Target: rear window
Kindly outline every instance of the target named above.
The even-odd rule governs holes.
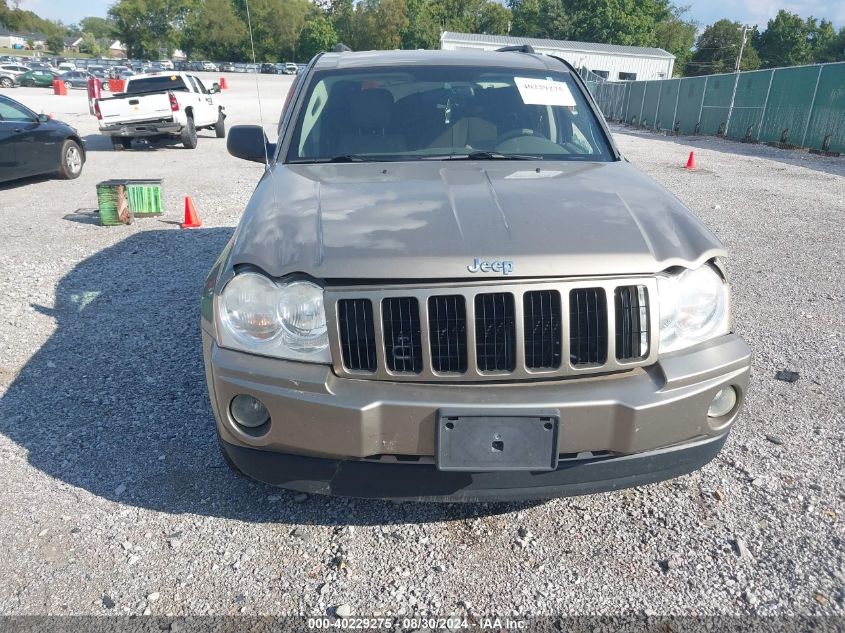
[[[161,76],[149,77],[134,79],[130,80],[126,93],[131,94],[145,93],[161,91],[190,91],[181,77],[177,75],[163,75]]]

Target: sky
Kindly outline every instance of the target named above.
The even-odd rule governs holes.
[[[811,15],[831,20],[837,29],[845,26],[845,0],[736,0],[724,3],[714,0],[677,0],[674,4],[691,6],[687,16],[705,26],[723,17],[751,25],[759,25],[762,29],[770,18],[774,17],[778,10],[782,8],[806,18]],[[114,0],[21,0],[21,8],[34,11],[42,17],[61,20],[67,24],[76,22],[82,18],[91,15],[103,17]]]

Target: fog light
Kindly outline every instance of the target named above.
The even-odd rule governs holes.
[[[231,402],[230,407],[232,416],[239,425],[250,428],[256,428],[266,423],[270,418],[269,412],[264,404],[253,396],[241,394],[236,396]]]
[[[708,410],[708,416],[712,418],[720,418],[730,413],[734,408],[737,402],[737,393],[734,387],[727,387],[718,391],[711,404]]]

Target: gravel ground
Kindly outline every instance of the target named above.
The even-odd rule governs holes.
[[[218,456],[202,370],[198,321],[199,291],[206,272],[231,234],[262,168],[227,156],[223,142],[205,131],[195,152],[172,147],[116,153],[98,136],[82,92],[60,98],[32,88],[4,92],[77,126],[88,139],[90,156],[81,179],[70,182],[36,179],[0,188],[0,369],[0,578],[0,614],[274,614],[381,613],[606,614],[845,614],[845,548],[843,542],[845,440],[845,302],[842,233],[845,208],[845,161],[706,139],[671,139],[616,129],[617,140],[629,159],[673,191],[711,226],[731,251],[735,327],[756,351],[747,406],[721,455],[701,471],[677,480],[615,493],[521,505],[447,505],[372,502],[300,496],[232,476]],[[92,217],[96,181],[120,177],[164,177],[168,215],[117,228],[98,227]],[[226,94],[231,124],[257,121],[253,77],[233,76]],[[289,77],[261,77],[268,129],[273,129]],[[184,233],[177,228],[184,195],[193,197],[204,228]],[[694,148],[700,169],[691,173],[680,168]],[[774,378],[783,368],[800,374],[791,384]]]

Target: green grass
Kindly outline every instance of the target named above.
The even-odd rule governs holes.
[[[43,57],[62,57],[70,59],[73,58],[91,58],[91,54],[69,52],[65,52],[57,55],[55,55],[46,51],[39,51]],[[22,57],[32,57],[35,51],[23,50],[0,47],[0,55],[10,55]]]

